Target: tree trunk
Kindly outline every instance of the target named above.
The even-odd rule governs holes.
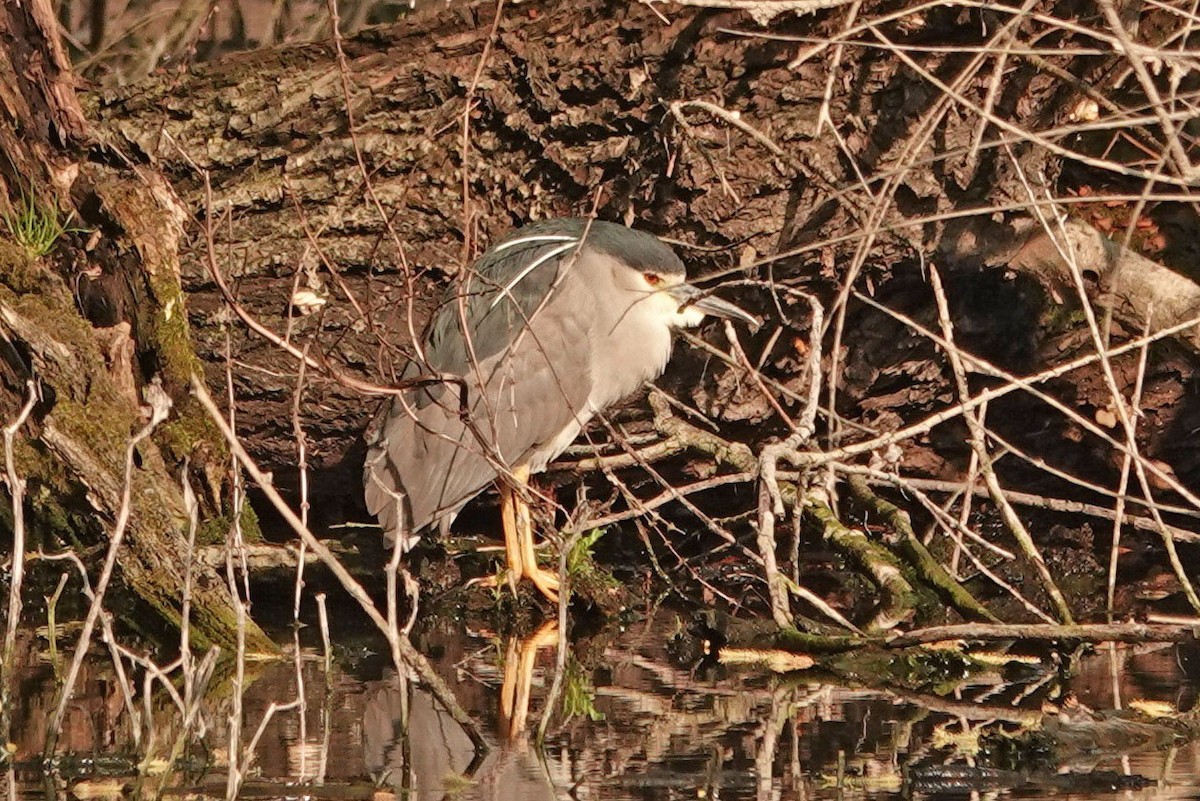
[[[1049,296],[1074,294],[1064,264],[1001,259],[1041,233],[1014,216],[988,226],[914,225],[913,216],[956,213],[1027,196],[1019,174],[994,148],[969,153],[977,125],[948,114],[941,96],[899,63],[868,48],[842,52],[827,113],[841,125],[848,157],[832,134],[817,135],[827,77],[827,51],[784,38],[759,38],[745,13],[672,6],[665,19],[650,4],[596,1],[505,6],[483,3],[414,17],[344,42],[344,60],[333,43],[254,52],[87,98],[85,106],[110,151],[168,176],[192,219],[211,222],[211,242],[194,226],[181,260],[190,318],[210,382],[216,388],[232,364],[241,426],[257,454],[283,475],[294,471],[296,452],[292,408],[299,381],[295,360],[228,319],[210,273],[212,264],[229,278],[243,307],[266,326],[355,375],[385,384],[396,374],[437,290],[502,231],[535,218],[592,212],[673,237],[692,271],[792,283],[832,298],[873,211],[856,170],[879,175],[903,168],[874,224],[882,230],[864,273],[883,292],[909,297],[920,274],[915,254],[941,252],[960,273],[972,277],[983,267],[1028,269]],[[313,466],[330,469],[316,513],[335,520],[354,515],[359,489],[360,435],[377,403],[309,370],[300,413]],[[900,417],[927,411],[948,391],[947,375],[919,388],[899,414],[878,415],[879,402],[896,406],[885,373],[913,354],[913,334],[847,342],[851,371],[842,380],[844,410],[893,427]],[[1022,61],[1005,82],[994,113],[1033,129],[1081,95],[1076,87]],[[748,409],[729,394],[732,381],[686,356],[673,375],[697,404],[732,422],[759,422],[770,408]],[[947,8],[916,18],[901,32],[910,39],[948,43],[997,21],[989,13]],[[845,10],[775,16],[768,33],[827,38],[843,29]],[[1030,307],[1004,308],[983,346],[1013,347],[1012,326],[1036,332],[1046,297]],[[1053,182],[1062,160],[1048,149],[1018,141],[1010,150],[1021,171]],[[920,65],[944,81],[972,72],[968,55],[933,51]],[[922,163],[906,150],[931,119],[937,150],[965,149],[959,156]],[[1103,76],[1110,62],[1062,56],[1057,69]],[[886,330],[891,323],[852,303],[848,326]],[[1118,316],[1139,329],[1155,299],[1150,296]],[[743,289],[740,300],[778,318],[764,292]],[[958,89],[981,103],[987,84],[980,79]],[[804,378],[794,369],[780,379],[800,393]],[[796,333],[808,324],[774,319]],[[887,12],[868,2],[862,16]]]
[[[184,218],[169,186],[152,171],[87,158],[87,149],[95,144],[75,97],[70,70],[58,46],[55,21],[48,3],[37,1],[0,7],[0,149],[4,166],[0,208],[6,229],[0,243],[0,327],[5,341],[1,406],[7,423],[15,418],[31,381],[39,396],[16,458],[17,474],[30,483],[29,506],[42,529],[87,545],[106,541],[121,513],[127,443],[145,423],[137,384],[155,375],[176,399],[175,413],[155,439],[138,446],[121,568],[126,584],[176,626],[180,621],[188,524],[177,465],[191,442],[206,441],[208,449],[220,445],[209,436],[210,425],[188,402],[184,389],[196,362],[184,314],[178,258]],[[193,578],[192,627],[198,645],[236,645],[236,617],[225,585],[210,568],[197,567]],[[119,288],[123,306],[89,322],[81,313],[78,294],[71,288],[90,274],[98,284]],[[96,229],[86,248],[64,248],[68,235],[88,236],[88,232],[71,230],[80,216]],[[247,647],[257,653],[275,648],[253,622],[247,628]]]

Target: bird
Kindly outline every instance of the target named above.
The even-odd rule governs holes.
[[[494,483],[498,484],[509,585],[516,591],[519,580],[528,579],[550,601],[557,602],[558,574],[538,566],[528,505],[528,483],[574,441],[590,420],[663,373],[672,352],[674,330],[698,325],[708,314],[757,326],[760,320],[741,308],[688,284],[684,264],[670,247],[650,233],[594,218],[555,218],[515,229],[487,250],[445,295],[426,329],[418,353],[401,374],[402,385],[413,388],[394,393],[368,429],[364,479],[366,504],[389,540],[408,551],[430,527],[446,531],[463,505]]]

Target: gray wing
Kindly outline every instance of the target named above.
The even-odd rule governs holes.
[[[425,354],[432,370],[464,377],[468,394],[468,414],[460,413],[459,386],[443,384],[421,389],[390,405],[368,454],[365,474],[367,505],[387,532],[400,532],[401,512],[407,513],[405,531],[414,532],[455,511],[495,480],[499,465],[508,468],[536,461],[565,436],[572,437],[591,390],[589,338],[592,320],[587,282],[556,281],[561,268],[575,256],[579,241],[564,238],[561,224],[553,230],[558,239],[541,238],[536,225],[497,245],[477,263],[465,299],[471,348],[462,333],[457,298],[447,303],[433,320]],[[477,369],[471,366],[470,349],[474,351]]]
[[[528,226],[503,239],[477,260],[463,283],[464,309],[460,315],[457,291],[448,292],[432,320],[426,339],[426,358],[431,370],[463,376],[471,366],[470,351],[480,363],[507,348],[512,334],[520,330],[540,306],[557,279],[561,268],[576,255],[584,230],[584,220],[559,220]],[[464,318],[470,341],[462,334]]]

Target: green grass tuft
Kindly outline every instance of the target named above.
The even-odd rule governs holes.
[[[22,196],[12,211],[0,212],[0,218],[4,223],[12,240],[26,251],[31,257],[42,258],[51,253],[64,234],[81,230],[68,227],[73,216],[73,212],[64,219],[57,207],[46,204],[37,199],[32,192],[22,192]]]

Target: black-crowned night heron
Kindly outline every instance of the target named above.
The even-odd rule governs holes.
[[[375,424],[364,472],[367,505],[390,537],[400,536],[406,549],[416,543],[422,530],[438,522],[444,529],[470,499],[499,478],[503,528],[510,583],[528,577],[548,599],[556,599],[557,575],[538,567],[525,491],[530,474],[540,472],[574,440],[590,419],[662,373],[672,351],[672,329],[697,325],[707,313],[757,324],[755,317],[686,283],[684,265],[672,250],[650,234],[609,222],[556,218],[512,232],[483,255],[434,316],[423,346],[424,371],[418,358],[404,375],[408,378],[427,373],[458,379],[428,385],[392,399]],[[461,387],[466,386],[466,407],[461,406]]]

